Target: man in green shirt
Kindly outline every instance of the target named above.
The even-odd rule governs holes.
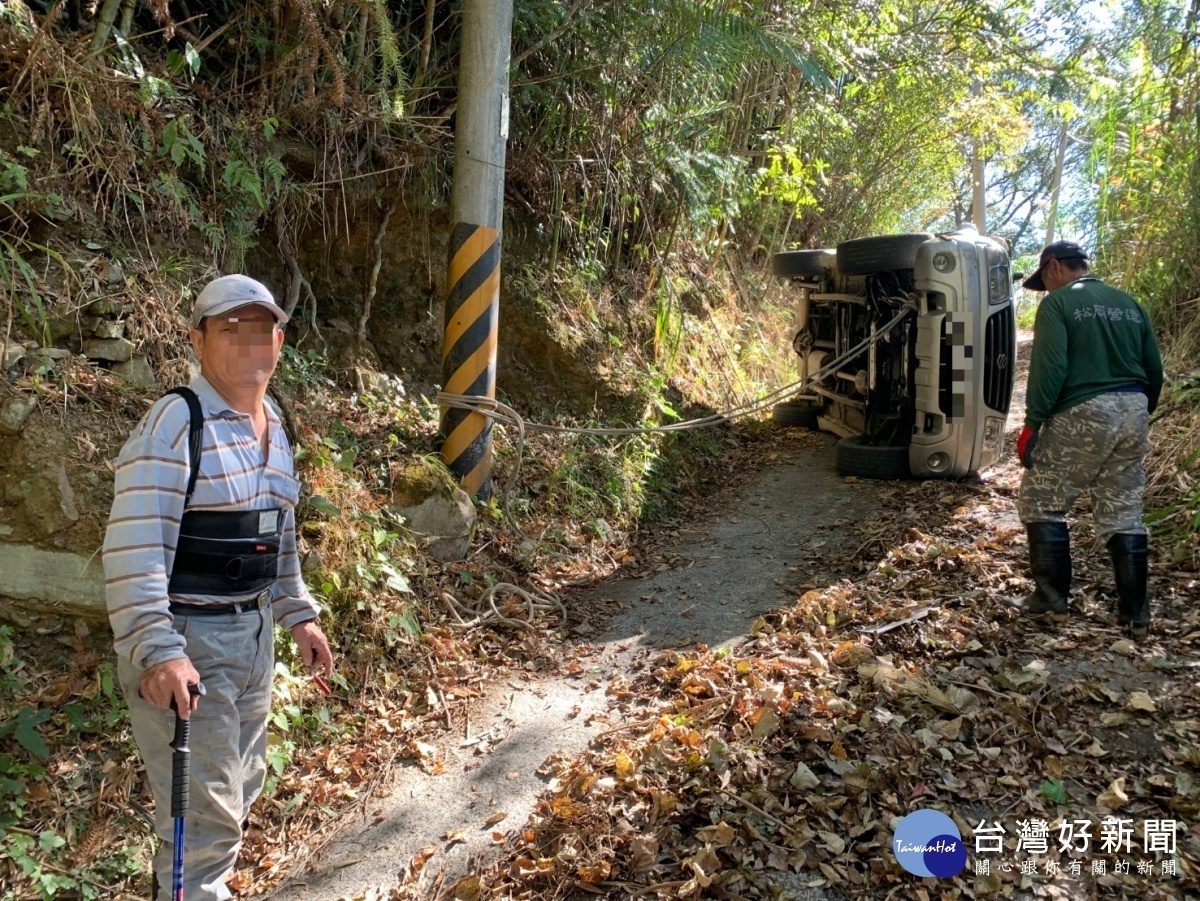
[[[1086,253],[1075,243],[1059,241],[1044,248],[1037,271],[1023,283],[1027,289],[1050,292],[1040,302],[1036,317],[1027,391],[1025,425],[1018,442],[1018,453],[1025,468],[1018,501],[1019,518],[1026,525],[1035,591],[1019,604],[1025,614],[1067,613],[1071,573],[1070,540],[1066,517],[1082,492],[1090,493],[1097,537],[1110,551],[1117,589],[1119,622],[1139,638],[1146,634],[1150,619],[1146,586],[1148,542],[1142,516],[1149,415],[1157,405],[1164,378],[1159,349],[1148,315],[1133,297],[1091,276]]]

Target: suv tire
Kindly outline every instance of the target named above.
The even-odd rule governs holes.
[[[823,277],[825,270],[822,264],[822,257],[833,252],[832,250],[810,250],[786,251],[773,254],[771,258],[771,273],[776,276],[789,277],[808,277],[819,278]]]
[[[911,478],[908,446],[876,446],[868,444],[863,435],[841,439],[835,446],[835,465],[839,475],[870,479],[890,480]]]
[[[817,420],[822,407],[816,403],[803,401],[780,403],[774,407],[772,413],[772,420],[781,426],[788,427],[800,427],[812,430],[818,430]]]
[[[918,248],[933,236],[927,232],[898,235],[861,238],[838,243],[837,250],[838,272],[844,275],[868,275],[880,272],[900,270],[910,270],[914,268]]]

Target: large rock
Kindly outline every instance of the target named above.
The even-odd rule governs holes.
[[[19,434],[37,405],[37,395],[21,393],[9,398],[0,407],[0,433],[11,435]]]
[[[444,562],[464,560],[469,549],[476,521],[476,511],[470,496],[459,487],[446,469],[436,462],[425,458],[414,458],[394,474],[390,507],[404,519],[410,530],[430,555]]]
[[[17,364],[25,355],[26,349],[22,344],[14,342],[9,342],[3,349],[3,369],[8,370]]]
[[[52,347],[37,347],[28,351],[28,356],[35,357],[51,361],[59,361],[73,356],[72,352],[68,349]]]
[[[93,301],[87,305],[87,312],[93,316],[114,319],[118,318],[123,312],[123,304],[119,297],[103,297]]]
[[[0,584],[0,606],[12,613],[14,608],[27,614],[66,614],[99,620],[106,617],[104,577],[98,554],[88,557],[66,552],[39,549],[28,545],[0,542],[0,571],[5,575]]]
[[[159,385],[157,378],[145,356],[136,355],[128,361],[113,366],[113,372],[120,376],[132,387],[147,389],[157,389]]]
[[[23,360],[23,370],[26,375],[31,375],[45,376],[55,372],[60,361],[70,358],[73,354],[70,350],[59,348],[34,348],[29,351]]]
[[[56,467],[45,471],[36,472],[25,478],[7,484],[5,494],[9,503],[21,505],[27,522],[45,538],[64,530],[80,519],[75,497],[63,464],[59,463]],[[0,594],[5,590],[0,583]]]
[[[46,327],[51,343],[57,344],[72,336],[78,336],[81,330],[80,322],[76,316],[61,315],[48,318]]]
[[[114,290],[118,290],[124,286],[125,276],[122,268],[119,263],[112,261],[107,261],[103,274],[109,289]]]
[[[99,319],[94,326],[92,330],[94,335],[98,338],[103,339],[116,339],[123,338],[125,333],[125,322],[121,321],[105,319]]]
[[[123,338],[114,339],[97,339],[85,341],[83,345],[83,354],[90,359],[117,362],[125,362],[130,360],[133,354],[134,346],[131,342]]]

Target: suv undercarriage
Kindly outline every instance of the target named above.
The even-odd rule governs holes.
[[[1010,402],[1015,366],[1015,330],[1009,257],[1004,245],[967,227],[953,233],[880,236],[843,241],[835,249],[780,252],[772,257],[773,274],[792,278],[799,289],[793,342],[803,377],[816,377],[795,400],[776,408],[775,418],[783,424],[825,429],[842,437],[836,452],[841,474],[876,478],[923,477],[961,477],[997,460]]]

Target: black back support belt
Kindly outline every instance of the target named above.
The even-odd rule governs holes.
[[[279,531],[282,509],[278,508],[244,511],[191,511],[184,514],[168,589],[169,594],[228,596],[243,595],[260,591],[271,586],[277,578],[279,546]]]
[[[232,596],[257,592],[272,585],[277,577],[282,507],[248,511],[190,511],[184,513],[168,590],[169,594]]]
[[[271,586],[277,577],[280,529],[284,512],[281,507],[244,511],[185,510],[190,502],[198,475],[203,438],[203,413],[197,396],[190,388],[178,388],[171,392],[187,400],[190,414],[189,435],[190,470],[183,516],[168,588],[169,595],[239,596],[258,592]]]

